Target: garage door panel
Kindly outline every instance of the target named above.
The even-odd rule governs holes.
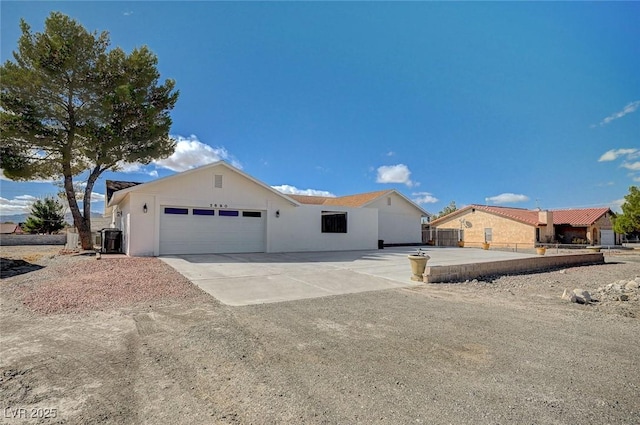
[[[615,243],[615,235],[613,230],[601,230],[601,244],[604,245],[614,245]]]
[[[163,206],[160,223],[160,255],[177,254],[265,252],[266,221],[264,211],[260,217],[242,217],[241,213],[237,216],[221,216],[217,214],[212,216],[193,215],[191,208],[188,215],[165,214]]]

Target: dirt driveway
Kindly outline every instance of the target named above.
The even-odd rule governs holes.
[[[593,292],[601,286],[640,276],[638,257],[608,258],[608,264],[456,285],[431,285],[243,307],[227,307],[196,288],[157,259],[96,260],[90,257],[44,256],[37,259],[44,268],[0,280],[0,422],[12,424],[34,423],[185,424],[237,423],[375,423],[488,424],[505,423],[568,424],[640,424],[640,303],[636,298],[585,305],[570,304],[560,299],[563,288],[580,286]],[[17,417],[47,414],[49,419]]]

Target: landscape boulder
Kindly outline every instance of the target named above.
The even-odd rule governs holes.
[[[587,291],[582,289],[577,288],[572,291],[565,289],[562,296],[562,299],[567,300],[574,303],[583,304],[588,304],[592,302],[591,294]]]

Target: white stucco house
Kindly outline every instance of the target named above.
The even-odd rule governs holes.
[[[327,251],[377,249],[379,239],[387,244],[412,244],[421,242],[421,218],[430,214],[394,189],[390,190],[333,198],[292,195],[285,195],[225,162],[220,161],[143,184],[128,182],[107,182],[107,198],[105,213],[122,232],[124,253],[133,256],[156,256],[178,254],[218,253]]]

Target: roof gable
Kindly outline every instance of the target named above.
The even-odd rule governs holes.
[[[413,206],[426,216],[431,215],[400,193],[393,189],[386,190],[336,197],[309,196],[305,195],[289,195],[302,204],[315,205],[337,206],[357,208],[365,207],[380,198],[391,194],[395,194]]]
[[[106,180],[105,185],[106,183],[106,198],[107,204],[115,192],[121,190],[125,189],[142,184],[141,182],[120,181],[110,180]]]
[[[299,202],[267,185],[251,176],[223,161],[218,161],[213,163],[202,166],[168,176],[148,182],[140,184],[114,192],[111,200],[107,202],[107,206],[111,206],[119,202],[130,193],[134,191],[139,191],[162,182],[173,179],[183,177],[190,174],[217,167],[224,167],[238,174],[254,183],[284,199],[295,206],[300,206]]]
[[[587,226],[596,222],[596,221],[611,210],[606,207],[601,208],[574,209],[558,210],[552,210],[554,224],[558,225],[563,224],[567,224],[575,226]]]
[[[16,233],[18,228],[19,228],[19,225],[14,223],[1,223],[0,226],[0,233],[3,234],[9,234]]]

